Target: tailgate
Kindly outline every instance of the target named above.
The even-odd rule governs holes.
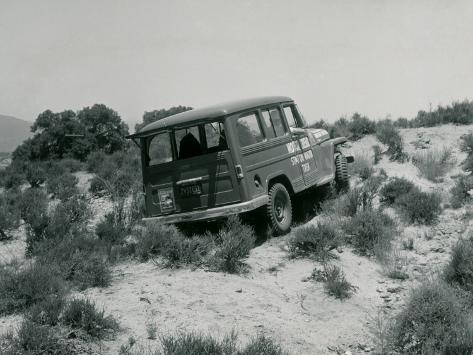
[[[144,175],[146,194],[146,204],[149,217],[167,214],[212,208],[233,203],[240,202],[240,192],[230,151],[226,150],[197,156],[183,160],[179,160],[156,166],[147,167]]]

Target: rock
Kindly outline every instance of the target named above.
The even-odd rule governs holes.
[[[396,293],[400,292],[403,288],[399,286],[395,286],[397,287],[389,287],[387,288],[387,292],[392,293]]]
[[[432,252],[443,253],[445,252],[445,249],[441,247],[434,247],[430,249]]]
[[[337,252],[339,253],[343,253],[343,249],[339,246],[338,248],[337,246]]]
[[[240,293],[242,293],[242,289],[241,288],[236,290],[235,291],[235,292]]]
[[[151,302],[148,298],[144,297],[140,297],[139,299],[140,301],[145,302],[149,304],[151,304]]]
[[[379,288],[378,289],[377,287],[376,292],[381,293],[383,292],[383,290]]]
[[[311,278],[309,277],[303,277],[301,280],[301,282],[306,282],[310,281]]]
[[[380,297],[384,299],[390,299],[391,296],[389,295],[381,295]]]

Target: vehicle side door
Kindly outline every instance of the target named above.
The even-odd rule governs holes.
[[[292,103],[282,105],[286,121],[291,130],[294,148],[297,153],[293,159],[293,164],[299,166],[301,173],[303,177],[305,186],[308,187],[316,184],[320,174],[320,170],[315,157],[316,153],[316,148],[311,145],[307,131],[303,127],[305,124],[302,116],[297,109],[296,105]]]

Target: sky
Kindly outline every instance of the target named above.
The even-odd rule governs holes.
[[[296,101],[309,123],[321,119],[331,122],[342,116],[359,112],[374,119],[401,116],[411,118],[420,110],[447,104],[455,100],[473,99],[473,2],[456,0],[435,1],[333,0],[322,1],[306,0],[195,0],[191,1],[60,0],[0,0],[0,113],[32,121],[44,110],[80,109],[101,102],[117,111],[131,127],[142,118],[143,112],[179,105],[200,107],[230,100],[257,96],[278,95],[290,96]]]

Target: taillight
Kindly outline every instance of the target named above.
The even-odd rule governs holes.
[[[236,165],[235,164],[235,169],[237,178],[242,179],[243,179],[244,176],[242,168],[240,164]]]

